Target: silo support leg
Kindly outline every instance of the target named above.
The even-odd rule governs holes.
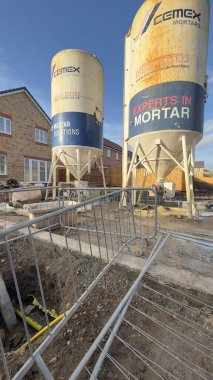
[[[102,157],[100,157],[100,165],[97,159],[96,162],[96,163],[102,175],[103,185],[105,189],[106,187],[106,183],[104,170]],[[105,190],[105,194],[107,194],[107,190]]]
[[[124,188],[126,184],[126,180],[128,171],[128,145],[126,141],[124,140],[123,144],[122,157],[122,187]]]
[[[146,164],[149,168],[149,170],[148,168],[149,172],[154,174],[154,173],[151,166],[149,162],[149,160],[147,160],[148,156],[158,147],[158,145],[154,145],[152,149],[147,153],[145,155],[145,153],[140,144],[139,143],[139,148],[141,152],[143,157],[137,164],[138,166],[139,164],[139,163],[143,165],[143,164],[146,160]]]
[[[193,140],[191,150],[191,170],[194,177],[194,173],[195,159],[195,150],[196,140]]]
[[[137,157],[136,155],[134,162],[134,167],[135,167],[133,171],[132,172],[132,187],[134,188],[136,187],[137,177],[137,172],[136,168],[137,162]],[[132,193],[132,204],[135,205],[136,205],[136,190],[133,190]]]
[[[148,175],[148,173],[146,169],[145,168],[144,176],[142,184],[142,186],[140,187],[144,188],[145,186]],[[142,197],[143,193],[143,191],[141,190],[138,197],[137,202],[137,204],[141,202]]]
[[[52,199],[55,200],[56,198],[56,189],[57,175],[56,170],[57,172],[56,164],[53,169],[53,186]]]
[[[89,149],[88,154],[88,174],[91,174],[91,152]]]
[[[193,179],[193,175],[191,173],[190,176],[190,190],[191,194],[192,210],[192,216],[194,217],[196,213],[196,209],[195,205],[194,196]]]
[[[69,156],[63,153],[62,155],[63,159],[66,163],[65,167],[67,167],[72,175],[76,178],[77,178],[77,171],[74,166],[70,164],[68,159],[66,158],[69,157]],[[60,157],[60,155],[58,158],[59,161]]]
[[[70,181],[70,173],[69,168],[66,168],[66,182],[69,183]]]
[[[82,200],[80,188],[81,173],[81,169],[80,160],[81,159],[80,154],[80,149],[76,149],[76,153],[77,165],[77,177],[78,189],[77,194],[78,192],[78,201],[81,202]]]
[[[46,193],[45,198],[46,201],[48,198],[49,192],[48,188],[52,180],[53,172],[56,165],[57,159],[55,152],[54,151],[52,158],[52,162],[51,166],[48,180]],[[53,185],[54,187],[54,184]]]
[[[76,149],[76,153],[77,157],[76,155],[77,161],[77,175],[78,187],[80,187],[81,172],[80,159],[80,149]]]
[[[188,159],[187,150],[186,139],[186,135],[182,136],[182,140],[183,158],[184,164],[185,180],[186,190],[187,200],[188,214],[188,218],[191,219],[192,219],[193,213],[192,211],[194,208],[193,202],[194,204],[193,187],[192,178],[190,175]]]
[[[105,175],[104,170],[102,157],[100,157],[101,165],[101,169],[103,181],[103,185],[105,189],[106,187]]]
[[[194,172],[195,154],[195,149],[196,141],[195,139],[192,143],[191,152],[190,158],[191,156],[190,165],[190,186],[192,197],[192,211],[194,217],[196,213],[195,201],[194,198],[194,193],[193,180]]]
[[[124,186],[124,188],[128,187],[128,183],[130,179],[130,177],[132,173],[135,161],[136,156],[137,158],[137,153],[139,145],[139,143],[137,143],[134,149],[133,153],[132,158],[128,172],[125,180],[123,188]]]

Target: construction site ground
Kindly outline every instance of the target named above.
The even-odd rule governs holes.
[[[173,285],[167,288],[166,279],[162,277],[163,284],[155,282],[156,278],[146,274],[144,281],[138,290],[138,294],[164,307],[170,314],[135,296],[132,306],[143,311],[147,315],[163,323],[163,327],[159,328],[157,324],[143,315],[139,315],[132,308],[128,311],[127,318],[132,324],[140,325],[145,332],[160,342],[170,346],[175,351],[197,365],[202,367],[205,372],[206,379],[212,379],[208,373],[213,371],[211,352],[207,351],[203,354],[197,349],[187,345],[185,341],[178,338],[170,332],[174,329],[190,339],[198,338],[199,344],[210,348],[212,343],[210,338],[198,332],[197,326],[189,327],[175,319],[174,314],[178,313],[196,323],[212,338],[211,332],[213,325],[212,308],[212,298],[206,293]],[[94,340],[138,275],[138,271],[115,265],[98,285],[66,326],[54,340],[53,344],[45,351],[43,357],[56,380],[66,380]],[[193,380],[199,378],[191,369],[182,365],[166,352],[161,350],[153,341],[133,330],[130,326],[123,324],[118,334],[120,338],[128,342],[145,356],[150,358],[179,379]],[[29,241],[25,237],[19,241],[11,244],[16,271],[19,280],[22,298],[26,300],[30,293],[39,298],[39,291],[37,285],[33,262],[29,257]],[[64,309],[61,303],[51,253],[48,247],[37,240],[36,245],[40,267],[41,277],[48,308],[54,308],[59,315]],[[4,341],[12,376],[29,356],[29,352],[26,348],[20,352],[16,351],[26,340],[21,319],[17,326],[11,334],[5,334],[2,326],[1,333]],[[141,361],[139,365],[134,354],[115,340],[109,353],[139,379],[148,380],[158,378],[150,369],[146,362]],[[91,281],[93,274],[90,258],[84,257],[83,264],[78,254],[72,253],[72,260],[75,270],[77,289],[79,295]],[[62,283],[62,287],[66,302],[66,309],[70,308],[74,300],[74,294],[70,285],[70,278],[63,252],[57,249],[57,259]],[[11,297],[16,297],[6,254],[1,250],[1,264],[5,281]],[[123,378],[117,368],[107,359],[98,378],[110,380]],[[25,378],[30,379],[38,379],[43,378],[35,366]],[[93,262],[98,273],[104,263],[96,259]],[[100,351],[99,349],[87,366],[90,371]],[[33,343],[34,347],[39,345],[45,337],[43,336]],[[88,379],[88,374],[85,370],[78,379]],[[86,277],[82,269],[82,265],[87,268]],[[195,308],[199,311],[195,314],[193,309],[188,308]],[[106,341],[107,335],[102,342],[102,347]],[[181,304],[176,304],[172,300],[177,300]],[[164,375],[161,371],[155,367],[156,371]],[[178,290],[185,293],[177,293]],[[34,331],[30,329],[32,336]]]
[[[208,237],[213,238],[213,212],[211,217],[204,217],[200,219],[196,218],[192,220],[188,219],[187,214],[186,216],[187,210],[185,209],[177,209],[169,208],[168,213],[165,212],[165,208],[159,205],[158,210],[158,226],[163,228],[182,233],[186,233],[191,234],[198,236],[204,236]],[[13,224],[18,224],[29,219],[25,216],[13,214],[0,214],[0,228],[4,228]],[[152,211],[150,211],[151,216],[150,218],[151,220],[153,216]],[[145,219],[143,221],[144,226],[147,224]],[[147,213],[148,212],[144,212],[144,217],[146,217]],[[139,211],[137,216],[140,216],[140,211]],[[135,213],[137,215],[137,210],[136,208]],[[150,221],[150,226],[152,223]],[[176,211],[179,210],[179,212]]]
[[[150,339],[136,331],[129,325],[123,323],[118,335],[121,340],[127,341],[147,358],[151,358],[158,366],[153,367],[164,379],[171,378],[158,368],[163,368],[178,379],[195,380],[201,378],[211,379],[213,368],[212,362],[213,318],[212,314],[213,280],[212,272],[213,252],[189,242],[184,242],[171,238],[165,246],[154,265],[145,277],[138,291],[138,295],[155,302],[154,304],[135,296],[131,305],[147,315],[139,315],[132,307],[127,314],[127,319],[133,324],[142,326],[142,330],[202,369],[201,371],[191,365],[182,365],[171,355],[161,349]],[[111,268],[72,318],[42,356],[55,379],[60,380],[67,379],[109,318],[136,278],[156,241],[156,237],[153,241],[147,242],[136,241],[132,243],[130,249],[125,247],[120,261]],[[52,256],[45,235],[49,232],[42,232],[35,238],[43,288],[48,308],[53,308],[58,315],[72,306],[75,300],[74,293],[63,249],[60,245],[63,233],[58,227],[53,233],[56,244],[57,261],[66,305],[62,305]],[[26,236],[11,244],[13,257],[22,297],[26,302],[30,294],[39,298],[39,291],[32,259],[29,255],[30,244]],[[213,238],[213,217],[189,220],[185,217],[158,215],[158,224],[160,228],[196,236]],[[26,340],[22,322],[20,319],[15,329],[8,335],[1,320],[0,330],[12,376],[24,364],[29,356],[28,348],[17,352]],[[154,380],[160,378],[150,368],[148,360],[138,362],[135,355],[116,338],[109,353],[140,380]],[[72,249],[72,261],[75,273],[76,287],[79,296],[91,282],[95,272],[99,272],[105,263],[95,257],[92,263],[87,253],[82,259],[76,249]],[[12,299],[17,302],[12,275],[9,269],[8,257],[1,245],[0,250],[0,262],[7,288]],[[108,357],[105,361],[98,379],[122,379],[121,374]],[[135,209],[136,225],[141,227],[145,233],[153,234],[153,216],[146,214],[142,220]],[[7,214],[0,219],[1,228],[28,220],[25,216]],[[39,379],[43,377],[34,366],[25,379]],[[193,327],[189,327],[175,318],[175,312],[190,320]],[[193,348],[179,337],[186,335],[192,342],[195,336],[199,344]],[[98,350],[92,358],[87,367],[90,372],[101,350]],[[67,237],[73,241],[78,241],[77,230],[71,230]],[[87,231],[79,231],[83,243],[88,244]],[[34,348],[40,345],[47,333],[33,343]],[[86,369],[79,378],[83,380],[89,378]],[[101,246],[106,245],[106,241],[100,236],[98,240]],[[94,233],[90,244],[96,245],[96,238]],[[156,306],[156,304],[165,308],[170,314]],[[101,348],[106,341],[107,335],[101,343]],[[179,338],[171,333],[175,329]],[[161,328],[153,319],[159,320]],[[128,263],[128,258],[133,256],[133,260]],[[208,349],[199,351],[204,345]],[[36,333],[30,328],[31,335]],[[117,243],[115,235],[113,245]],[[193,309],[198,310],[194,314]]]

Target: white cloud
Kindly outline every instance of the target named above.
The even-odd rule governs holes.
[[[120,145],[122,145],[123,132],[122,131],[123,128],[121,124],[115,123],[104,122],[104,133],[103,133],[105,138],[109,139],[114,142]]]
[[[207,88],[207,92],[209,97],[212,96],[213,92],[213,70],[210,70],[209,68],[208,73],[208,79]]]
[[[210,133],[206,135],[205,134],[203,138],[198,145],[199,148],[206,146],[208,146],[212,145],[213,148],[213,133]]]
[[[204,125],[204,134],[203,139],[199,142],[198,147],[199,148],[206,146],[210,146],[213,145],[213,119],[210,119],[206,121]]]
[[[208,75],[208,84],[213,84],[213,71],[211,71]]]
[[[204,134],[203,138],[198,145],[198,149],[199,148],[206,146],[209,146],[213,144],[213,119],[210,119],[206,121],[204,125]]]
[[[16,77],[14,72],[13,71],[10,66],[4,63],[0,63],[0,91],[21,87],[27,87],[27,88],[31,93],[36,100],[50,117],[50,100],[44,98],[42,93],[39,89],[29,86],[25,81],[21,79]],[[1,46],[0,48],[0,53],[1,51]]]
[[[44,97],[41,91],[37,88],[32,87],[28,86],[26,86],[36,100],[39,104],[42,107],[49,117],[51,117],[51,113],[50,98],[48,99],[44,98]]]
[[[210,119],[206,121],[204,125],[204,132],[208,132],[206,133],[213,131],[213,119]]]
[[[13,72],[10,67],[6,64],[4,63],[0,63],[0,90],[5,90],[13,88],[26,86],[26,85],[23,80],[16,78]]]

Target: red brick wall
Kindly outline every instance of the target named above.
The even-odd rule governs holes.
[[[50,123],[25,92],[19,92],[21,93],[12,94],[0,97],[0,113],[9,115],[12,123],[12,135],[1,135],[0,140],[0,149],[7,157],[7,177],[12,177],[20,181],[24,181],[24,157],[32,157],[38,159],[51,160],[51,128]],[[48,131],[48,145],[36,143],[35,138],[35,127],[42,128]]]
[[[119,160],[116,160],[116,151],[110,148],[108,148],[105,146],[104,145],[103,154],[103,163],[104,167],[122,168],[122,154],[121,152],[117,152],[119,153]],[[107,155],[107,149],[110,149],[111,151],[111,158],[108,158]]]

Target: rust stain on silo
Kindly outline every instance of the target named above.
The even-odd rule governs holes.
[[[142,5],[134,19],[129,36],[128,46],[130,59],[128,76],[130,84],[126,90],[125,98],[129,106],[129,143],[134,147],[139,141],[145,154],[153,147],[155,140],[161,139],[176,159],[181,159],[180,154],[181,150],[180,141],[183,134],[187,135],[187,142],[189,149],[193,138],[197,143],[202,137],[203,131],[204,101],[204,91],[203,86],[206,73],[209,21],[209,0],[147,0]],[[162,178],[171,166],[166,164],[168,158],[161,151],[160,156],[161,162],[156,170],[155,161],[155,152],[150,155],[149,159],[154,171]]]

